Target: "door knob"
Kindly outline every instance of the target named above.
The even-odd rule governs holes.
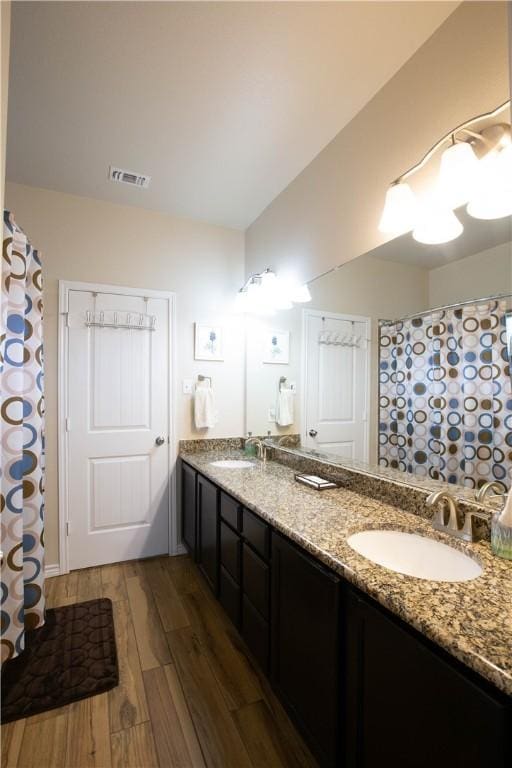
[[[165,438],[162,436],[160,436],[156,438],[155,443],[158,446],[160,446],[164,444],[165,442]]]
[[[310,429],[308,434],[309,434],[310,437],[316,437],[318,433],[317,434],[317,430],[313,429]]]

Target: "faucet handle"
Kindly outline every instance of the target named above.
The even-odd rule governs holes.
[[[492,517],[492,513],[483,511],[471,510],[466,512],[462,532],[462,537],[468,541],[473,542],[477,540],[478,536],[475,530],[474,523],[474,519],[478,518],[490,523]]]

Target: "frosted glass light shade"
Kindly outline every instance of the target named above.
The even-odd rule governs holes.
[[[415,226],[417,215],[417,203],[413,192],[407,183],[397,183],[389,187],[386,194],[385,204],[379,225],[379,230],[383,233],[398,235],[409,231]]]
[[[490,220],[512,215],[512,144],[509,144],[499,152],[495,151],[491,152],[482,159],[479,164],[480,168],[477,185],[467,207],[467,212],[474,218]]]
[[[244,313],[248,311],[247,291],[239,290],[236,295],[235,300],[234,311],[237,313]]]
[[[442,200],[452,208],[457,208],[469,200],[475,187],[475,183],[479,168],[479,162],[470,144],[466,142],[460,142],[452,145],[444,150],[441,159],[439,178],[439,190]]]
[[[311,301],[312,297],[308,286],[305,282],[305,284],[301,285],[294,289],[291,296],[291,300],[296,303],[305,303]]]
[[[418,221],[413,231],[413,238],[420,243],[435,245],[445,243],[455,239],[463,232],[463,226],[451,209],[432,199],[421,208],[418,215]]]

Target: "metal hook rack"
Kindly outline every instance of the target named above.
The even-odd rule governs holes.
[[[134,312],[127,312],[112,310],[104,310],[97,312],[92,312],[88,309],[85,314],[85,325],[88,327],[94,327],[139,330],[156,331],[156,316],[144,313]],[[124,315],[124,322],[119,319]]]

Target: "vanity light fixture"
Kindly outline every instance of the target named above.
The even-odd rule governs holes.
[[[478,132],[469,129],[475,123],[494,118],[511,105],[509,99],[493,111],[472,118],[451,131],[434,144],[419,162],[395,179],[387,191],[384,209],[379,224],[379,231],[396,236],[412,230],[414,238],[421,243],[437,244],[453,240],[462,233],[463,227],[452,210],[467,203],[467,212],[475,218],[494,219],[512,214],[512,159],[511,126],[507,122],[489,125]],[[435,190],[427,201],[419,201],[406,180],[426,165],[436,152],[447,143],[441,158],[440,171]]]
[[[414,239],[421,243],[434,245],[448,242],[457,238],[463,232],[463,226],[450,207],[435,199],[431,199],[420,208],[419,214],[412,234]]]
[[[481,219],[494,219],[512,215],[512,142],[502,148],[489,152],[479,163],[479,171],[474,191],[468,203],[467,210],[471,216]]]
[[[291,309],[294,303],[303,303],[311,300],[311,295],[307,284],[301,285],[297,282],[280,280],[272,268],[268,268],[262,272],[251,275],[239,290],[235,300],[235,311],[241,313],[251,313],[263,315],[272,315],[278,310]]]

